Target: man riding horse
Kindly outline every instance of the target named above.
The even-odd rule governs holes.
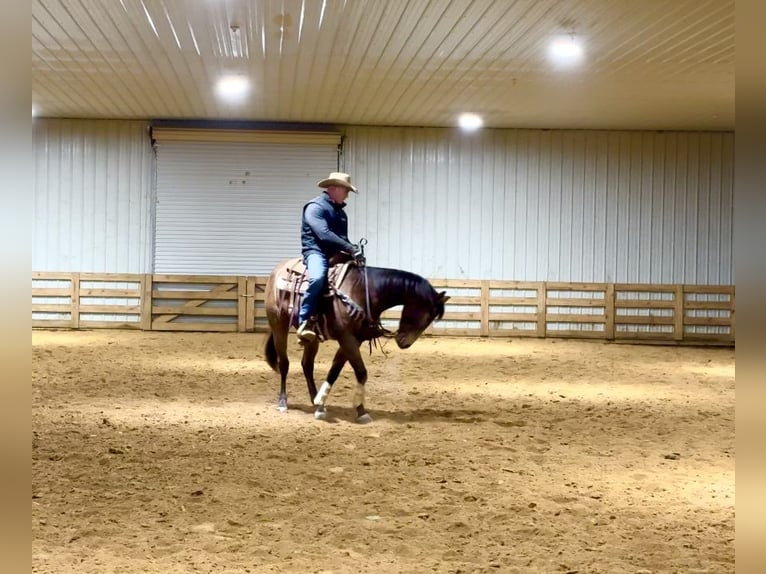
[[[372,420],[364,405],[367,370],[360,351],[360,344],[384,335],[393,337],[400,348],[405,349],[411,346],[433,321],[443,318],[447,297],[444,291],[438,293],[425,278],[407,271],[366,266],[362,246],[353,244],[348,239],[348,223],[344,208],[349,192],[357,192],[347,173],[334,172],[317,184],[325,192],[304,206],[301,231],[303,260],[308,281],[298,316],[298,333],[303,349],[302,366],[310,398],[316,408],[314,416],[319,420],[326,417],[325,403],[332,387],[347,362],[352,366],[357,382],[353,403],[358,423],[366,423]],[[294,302],[299,289],[301,273],[296,270],[297,258],[278,263],[265,285],[265,308],[270,330],[265,346],[265,358],[270,367],[281,375],[278,408],[283,412],[287,410],[286,384],[289,367],[287,348],[288,333],[294,318]],[[338,347],[326,379],[317,392],[314,376],[314,362],[318,351],[320,338],[318,331],[324,340],[337,340]],[[340,279],[336,277],[326,303],[320,304],[330,265],[343,252],[356,259],[356,265],[338,268]],[[381,326],[381,316],[383,311],[401,306],[401,315],[397,330],[391,333]],[[321,311],[321,330],[317,324],[317,311]]]
[[[297,336],[304,342],[314,342],[317,338],[314,323],[317,304],[327,281],[328,259],[341,252],[349,253],[359,264],[364,264],[363,251],[361,247],[350,242],[348,238],[348,220],[344,210],[346,199],[351,191],[357,193],[357,188],[351,184],[351,178],[347,173],[333,172],[326,178],[318,182],[318,187],[323,188],[324,192],[307,203],[303,209],[301,232],[302,254],[308,280],[308,285],[299,311]]]

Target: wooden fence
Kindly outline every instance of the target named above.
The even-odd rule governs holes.
[[[489,337],[561,337],[685,344],[735,345],[735,290],[733,286],[670,285],[431,279],[432,285],[450,296],[443,319],[430,327],[426,334]],[[267,277],[35,272],[32,277],[32,326],[48,328],[130,328],[143,330],[252,332],[266,330],[263,293]],[[384,325],[395,327],[399,310],[393,309],[383,314]]]

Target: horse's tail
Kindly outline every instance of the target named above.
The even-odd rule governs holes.
[[[274,341],[274,337],[273,332],[269,332],[268,338],[267,338],[265,346],[265,352],[266,360],[269,365],[274,371],[278,372],[277,357],[277,353]]]

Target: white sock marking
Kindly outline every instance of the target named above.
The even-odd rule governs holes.
[[[314,400],[314,406],[324,406],[327,398],[330,393],[332,387],[326,380],[321,386]]]

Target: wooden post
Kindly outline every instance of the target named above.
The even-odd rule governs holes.
[[[609,340],[614,340],[615,336],[615,303],[616,295],[614,282],[606,285],[605,296],[605,320],[604,335]]]
[[[547,326],[546,317],[547,311],[546,307],[547,293],[547,286],[546,282],[539,282],[537,289],[537,336],[543,338],[546,336]]]
[[[480,330],[480,335],[483,337],[489,337],[489,297],[490,291],[489,284],[489,280],[481,280],[481,300],[480,307],[481,311]]]
[[[153,283],[153,278],[152,274],[143,274],[141,281],[141,295],[140,328],[146,331],[151,330],[152,324],[152,309],[153,303],[152,299]]]
[[[683,285],[675,285],[674,296],[674,306],[673,310],[674,320],[674,332],[673,334],[674,340],[679,341],[683,340],[684,336],[684,297],[685,297]]]
[[[71,275],[71,325],[73,329],[79,329],[80,323],[80,273],[76,272]]]
[[[237,328],[238,332],[246,332],[248,325],[247,317],[248,315],[247,311],[250,304],[250,301],[247,296],[247,289],[248,279],[243,276],[238,276],[237,281],[237,291],[238,295],[237,302],[237,310],[238,324]]]

